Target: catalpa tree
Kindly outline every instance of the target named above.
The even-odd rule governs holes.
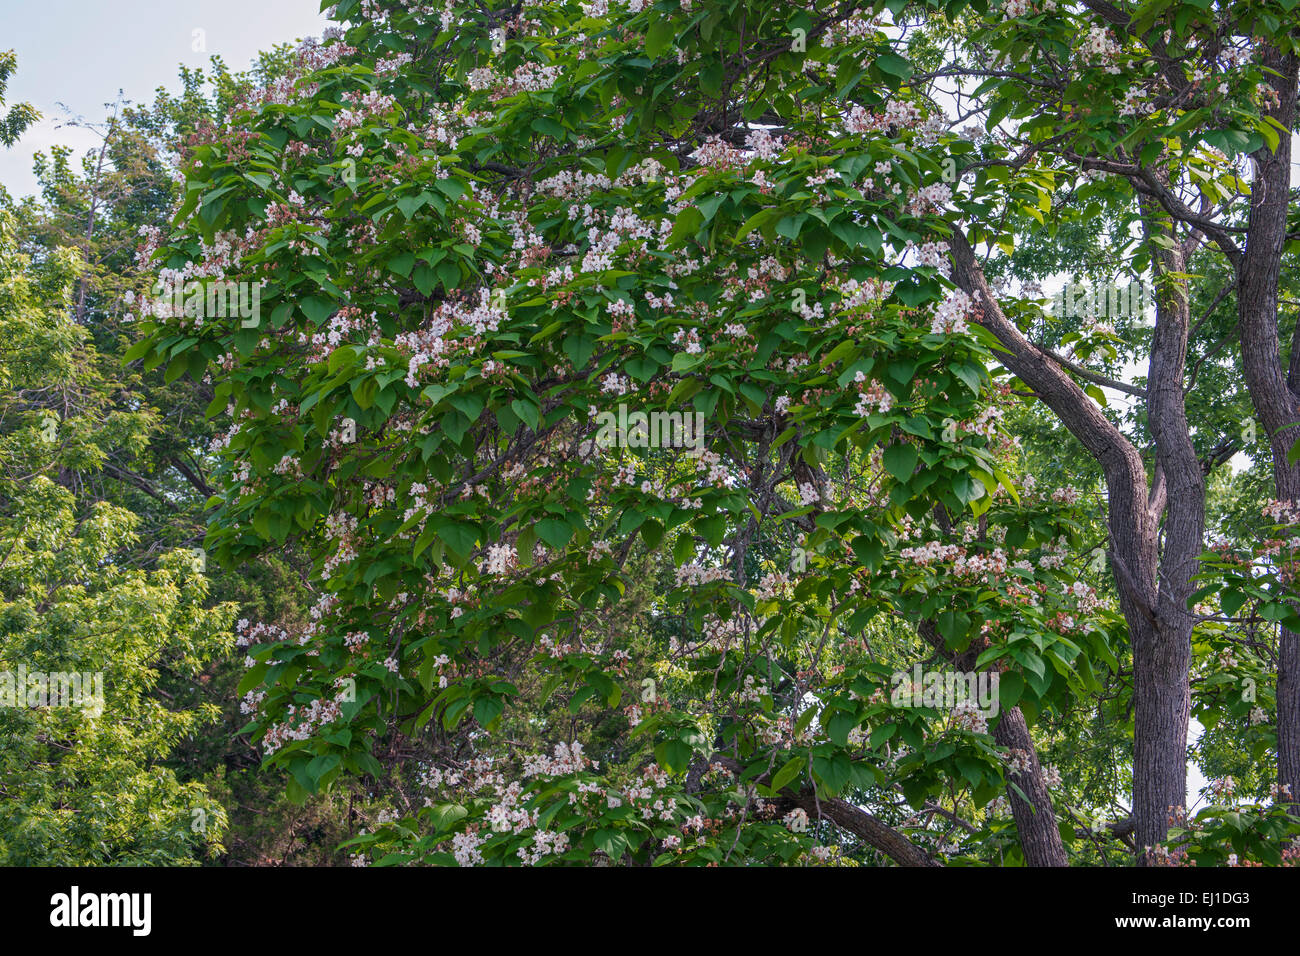
[[[293,539],[313,557],[318,600],[305,629],[243,621],[245,708],[267,761],[289,768],[298,797],[348,774],[416,779],[410,798],[355,845],[362,861],[503,864],[601,861],[701,864],[828,860],[847,852],[914,866],[945,860],[1065,864],[1068,850],[1029,726],[1102,688],[1122,652],[1122,622],[1065,563],[1080,538],[1070,489],[1025,489],[1016,446],[998,426],[1012,389],[994,376],[1003,346],[979,323],[981,306],[951,281],[949,220],[994,223],[1002,211],[1041,206],[1053,183],[1047,174],[955,176],[974,148],[917,87],[902,5],[705,2],[410,4],[346,0],[333,8],[343,27],[300,49],[298,68],[193,142],[174,228],[145,237],[162,285],[142,305],[143,338],[131,357],[212,382],[211,413],[229,425],[214,445],[224,463],[207,544],[214,559],[234,563]],[[996,681],[996,705],[952,704],[896,679],[916,666]],[[995,226],[970,226],[977,238],[1006,241]]]

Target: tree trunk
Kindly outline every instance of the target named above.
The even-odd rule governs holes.
[[[1255,173],[1252,182],[1247,244],[1238,266],[1237,306],[1245,377],[1255,411],[1269,438],[1277,499],[1300,502],[1300,467],[1289,465],[1286,458],[1293,444],[1300,440],[1300,416],[1296,404],[1300,391],[1300,324],[1293,333],[1289,371],[1282,368],[1278,327],[1280,263],[1285,238],[1290,190],[1291,136],[1282,133],[1276,153],[1266,146],[1253,154]],[[1276,694],[1277,718],[1278,784],[1290,790],[1293,812],[1300,813],[1300,636],[1284,629],[1280,633]],[[1289,131],[1295,121],[1297,93],[1297,57],[1270,47],[1263,50],[1262,67],[1277,72],[1266,79],[1278,94],[1280,104],[1269,113]]]
[[[1001,713],[995,731],[995,739],[1002,746],[1027,753],[1030,765],[1026,771],[1008,773],[1008,781],[1016,786],[1008,788],[1008,795],[1020,842],[1027,864],[1032,867],[1065,867],[1068,862],[1048,790],[1045,783],[1038,757],[1023,714],[1017,706]]]
[[[1028,341],[1000,309],[961,230],[953,229],[954,278],[981,308],[980,322],[1011,352],[1000,359],[1013,374],[1029,385],[1102,467],[1106,479],[1110,556],[1121,608],[1129,628],[1135,670],[1134,815],[1139,848],[1162,842],[1167,833],[1169,807],[1185,804],[1187,718],[1189,711],[1188,673],[1192,617],[1185,605],[1201,546],[1204,515],[1203,477],[1187,429],[1182,382],[1188,332],[1188,310],[1184,283],[1168,284],[1159,298],[1146,397],[1156,451],[1157,479],[1149,489],[1141,454],[1053,359]],[[1159,518],[1169,510],[1164,558],[1159,554]],[[1166,272],[1180,272],[1181,252],[1173,249],[1164,263]]]
[[[1175,635],[1162,635],[1153,627],[1145,627],[1132,631],[1134,661],[1134,722],[1133,815],[1135,839],[1140,865],[1152,862],[1146,850],[1164,841],[1167,835],[1170,808],[1185,806],[1188,719],[1190,706],[1188,675],[1190,660],[1190,641],[1185,643]]]
[[[1190,325],[1190,311],[1184,250],[1177,243],[1172,224],[1152,201],[1143,202],[1144,226],[1153,255],[1156,319],[1151,346],[1147,391],[1148,427],[1155,445],[1156,468],[1166,515],[1153,619],[1142,618],[1131,632],[1134,654],[1134,697],[1135,727],[1133,788],[1135,835],[1140,863],[1149,860],[1143,850],[1166,839],[1170,808],[1186,806],[1187,735],[1190,712],[1189,676],[1194,615],[1187,606],[1203,545],[1205,489],[1204,476],[1191,438],[1185,410],[1184,373]]]

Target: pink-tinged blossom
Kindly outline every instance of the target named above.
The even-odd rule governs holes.
[[[907,210],[911,215],[919,217],[934,213],[941,213],[952,198],[952,190],[946,183],[935,183],[916,190],[909,190],[909,198]]]
[[[860,392],[854,412],[860,416],[864,417],[875,412],[883,414],[889,411],[893,405],[893,396],[880,381],[873,380],[864,388],[867,381],[863,372],[859,371],[854,377]]]
[[[953,289],[936,308],[932,319],[931,330],[932,334],[963,334],[969,330],[967,319],[973,313],[974,305],[970,296],[960,289]]]
[[[504,575],[518,567],[518,557],[514,546],[502,543],[490,545],[485,559],[482,563],[482,572],[493,575]]]
[[[1117,74],[1121,72],[1118,62],[1122,54],[1120,46],[1109,29],[1096,25],[1092,25],[1079,48],[1080,54],[1086,62],[1102,66],[1108,74]]]

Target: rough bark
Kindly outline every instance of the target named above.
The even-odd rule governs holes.
[[[1282,366],[1278,329],[1278,309],[1281,256],[1286,233],[1290,185],[1291,139],[1282,133],[1276,152],[1264,147],[1255,153],[1246,246],[1238,269],[1237,296],[1238,320],[1244,371],[1253,406],[1270,442],[1277,499],[1300,502],[1300,467],[1287,464],[1288,451],[1300,437],[1300,325],[1293,336],[1289,370]],[[1294,812],[1300,812],[1300,636],[1284,629],[1280,632],[1277,682],[1278,784],[1291,789]],[[1296,118],[1297,84],[1297,57],[1270,47],[1262,51],[1262,66],[1278,74],[1268,77],[1280,101],[1269,113],[1290,131]]]
[[[1015,787],[1009,789],[1009,799],[1021,846],[1027,865],[1038,867],[1063,867],[1069,865],[1040,763],[1025,718],[1017,706],[1001,712],[995,731],[995,738],[1000,745],[1027,754],[1029,768],[1008,773],[1008,779]]]
[[[1184,373],[1190,324],[1190,313],[1183,251],[1176,241],[1171,225],[1150,202],[1144,204],[1145,227],[1154,252],[1156,322],[1151,345],[1147,392],[1148,427],[1155,445],[1156,467],[1163,480],[1166,517],[1153,622],[1134,631],[1134,809],[1136,845],[1140,851],[1165,839],[1169,809],[1186,804],[1187,735],[1190,712],[1189,674],[1194,617],[1187,605],[1203,545],[1205,488],[1203,472],[1190,436],[1184,401]]]

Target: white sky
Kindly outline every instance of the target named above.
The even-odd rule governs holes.
[[[14,148],[0,148],[0,182],[16,198],[36,192],[31,166],[33,153],[55,144],[72,145],[79,154],[98,144],[93,132],[59,125],[67,117],[57,105],[60,101],[89,121],[101,121],[109,112],[103,105],[114,100],[120,88],[133,103],[148,102],[159,85],[178,91],[178,65],[207,67],[210,55],[220,55],[232,70],[246,69],[258,52],[279,43],[319,35],[329,23],[319,12],[319,0],[17,0],[0,0],[0,50],[14,48],[18,62],[5,94],[6,107],[28,101],[44,115],[41,123],[29,129]]]

